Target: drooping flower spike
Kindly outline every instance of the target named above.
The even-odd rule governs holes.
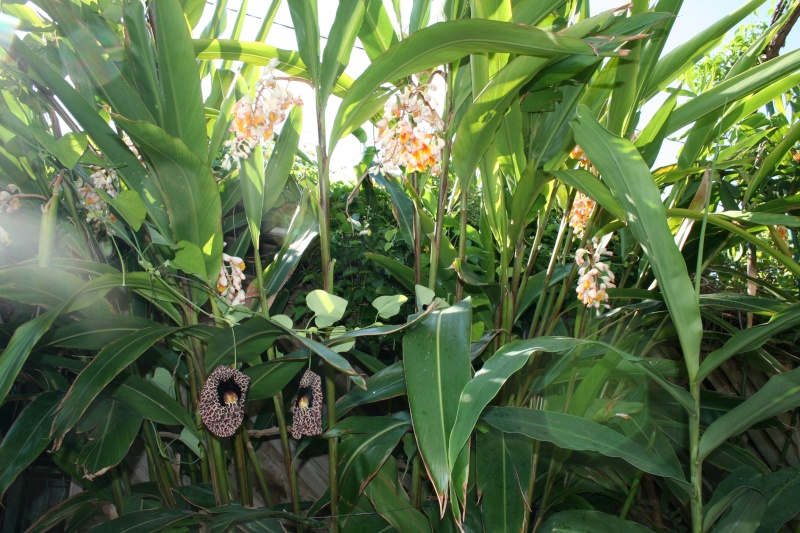
[[[292,437],[299,440],[303,435],[310,436],[320,435],[323,431],[322,424],[322,404],[321,377],[307,368],[301,379],[297,396],[294,400],[290,410],[293,415],[292,430]]]
[[[228,437],[234,434],[244,420],[244,405],[247,391],[249,386],[250,378],[238,370],[223,366],[219,366],[208,377],[200,395],[199,409],[203,422],[212,433],[219,437]]]
[[[595,236],[586,249],[577,249],[575,260],[579,267],[578,272],[579,278],[576,290],[578,299],[588,308],[595,308],[598,317],[601,313],[601,308],[610,309],[611,307],[608,303],[609,297],[607,293],[607,289],[616,287],[614,274],[606,263],[602,261],[603,256],[612,256],[612,252],[605,250],[612,234],[608,234],[601,242]]]

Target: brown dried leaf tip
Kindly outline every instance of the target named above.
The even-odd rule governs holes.
[[[223,366],[218,366],[210,375],[206,381],[200,396],[199,409],[202,419],[207,428],[215,435],[219,437],[228,437],[234,434],[243,421],[244,415],[244,404],[250,378],[238,370]]]
[[[304,374],[299,384],[299,390],[290,410],[293,415],[292,432],[292,437],[299,440],[303,435],[314,436],[323,433],[322,422],[322,397],[320,376],[309,369]]]

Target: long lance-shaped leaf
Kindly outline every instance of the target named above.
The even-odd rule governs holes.
[[[38,79],[55,94],[111,163],[118,165],[117,172],[128,187],[138,192],[145,202],[148,213],[161,234],[168,234],[169,222],[164,207],[163,195],[144,168],[118,135],[86,100],[63,78],[63,74],[45,61],[20,40],[13,40],[10,48],[11,54],[20,56],[25,59]]]
[[[689,67],[719,44],[719,40],[732,28],[752,12],[766,0],[752,0],[704,29],[699,33],[658,60],[652,73],[648,78],[648,83],[644,93],[644,99],[649,100],[678,77]]]
[[[732,337],[720,348],[710,353],[704,360],[700,367],[697,379],[702,380],[731,357],[739,353],[755,350],[779,333],[788,329],[797,327],[800,323],[800,304],[794,304],[784,311],[780,313],[768,323],[738,332]]]
[[[104,399],[94,403],[87,418],[97,423],[87,434],[87,442],[82,446],[76,462],[83,472],[85,478],[92,479],[103,474],[110,468],[120,463],[127,453],[138,433],[144,417],[131,410],[124,402],[108,399]]]
[[[340,0],[323,54],[323,60],[320,72],[320,91],[319,98],[323,100],[327,99],[331,92],[337,78],[341,75],[348,64],[355,39],[361,27],[365,11],[365,0]]]
[[[455,464],[456,458],[468,440],[481,412],[496,395],[509,377],[524,366],[528,360],[530,355],[536,348],[536,341],[514,341],[505,345],[486,361],[484,365],[466,385],[460,395],[457,415],[450,436],[448,448],[448,457],[451,467]]]
[[[164,95],[164,129],[173,136],[181,139],[197,157],[204,161],[207,157],[207,140],[199,73],[194,54],[191,35],[179,0],[160,0],[152,5],[155,20],[154,29],[157,47],[159,82]]]
[[[742,97],[760,90],[800,69],[800,50],[795,50],[751,69],[744,73],[725,81],[675,109],[666,125],[665,130],[667,135],[671,134],[704,116],[730,105]]]
[[[265,213],[277,205],[279,196],[288,179],[297,153],[303,121],[303,106],[294,106],[282,128],[281,133],[268,162],[265,173],[264,197],[261,211]]]
[[[737,435],[756,423],[796,407],[800,404],[800,369],[796,369],[790,372],[773,376],[769,381],[744,402],[730,410],[709,425],[700,440],[698,455],[698,459],[702,460],[730,437]]]
[[[453,62],[469,54],[493,52],[512,53],[542,57],[552,57],[572,54],[595,55],[595,50],[588,44],[578,39],[560,36],[537,28],[496,21],[475,19],[443,22],[418,31],[377,58],[357,80],[344,98],[332,127],[331,148],[351,126],[354,118],[376,90],[383,84],[443,64]]]
[[[190,511],[172,508],[158,508],[131,512],[92,528],[95,533],[148,533],[158,531],[169,531],[184,530],[200,522],[201,515]]]
[[[795,122],[786,135],[767,155],[764,159],[755,175],[748,184],[743,201],[746,205],[758,189],[762,182],[775,168],[778,164],[795,145],[800,139],[800,122]]]
[[[320,34],[318,16],[317,0],[287,0],[293,22],[298,49],[300,55],[308,69],[312,83],[315,87],[319,87],[320,67]]]
[[[592,117],[588,108],[581,105],[577,111],[578,118],[573,124],[577,143],[582,147],[609,187],[613,195],[625,210],[628,225],[649,259],[677,331],[690,379],[695,379],[699,366],[699,353],[702,334],[699,306],[684,260],[674,241],[658,189],[653,180],[648,168],[635,148],[629,141],[612,135]]]
[[[558,412],[512,407],[489,407],[480,419],[503,432],[523,434],[531,438],[551,442],[564,449],[597,452],[608,457],[617,457],[644,471],[655,475],[685,481],[682,473],[673,465],[652,451],[608,427],[581,417]]]
[[[60,392],[50,391],[39,394],[22,412],[16,419],[0,445],[0,499],[18,474],[34,461],[50,442],[50,429],[56,408],[62,396]]]
[[[441,513],[445,510],[449,494],[450,472],[448,457],[449,437],[456,419],[459,397],[470,378],[469,342],[471,327],[471,301],[465,300],[455,306],[431,313],[426,319],[407,332],[403,339],[403,362],[410,409],[417,442],[423,461],[436,491]]]
[[[339,416],[358,406],[400,396],[406,393],[406,388],[402,361],[399,361],[379,371],[366,380],[366,389],[353,389],[337,401],[336,409]]]
[[[393,45],[399,42],[382,0],[366,0],[367,5],[359,35],[359,39],[363,46],[370,60],[374,60]]]
[[[194,420],[180,403],[154,384],[136,375],[128,374],[123,377],[115,379],[112,385],[112,395],[122,401],[131,409],[148,420],[167,425],[181,425],[194,435],[200,437]]]
[[[109,345],[98,353],[92,361],[76,378],[70,389],[60,405],[58,415],[53,423],[52,434],[57,439],[61,437],[75,425],[89,405],[106,386],[125,368],[133,362],[156,342],[176,330],[171,327],[156,326],[127,336]]]
[[[194,46],[195,53],[198,59],[205,60],[221,59],[241,61],[252,65],[265,66],[274,58],[278,59],[278,69],[290,75],[310,80],[311,78],[308,70],[299,53],[256,42],[246,42],[218,39],[194,39]],[[333,90],[333,94],[342,98],[353,84],[353,80],[347,74],[342,74],[337,80]]]
[[[64,303],[27,322],[15,330],[7,346],[0,356],[0,404],[4,401],[29,355],[34,346],[49,329],[55,320],[68,304]]]
[[[218,187],[211,172],[204,159],[196,156],[182,141],[156,126],[148,123],[131,121],[121,117],[115,117],[115,121],[127,131],[150,159],[156,171],[155,179],[164,193],[165,207],[169,216],[172,233],[176,243],[185,240],[195,245],[202,252],[206,277],[210,281],[215,280],[218,274],[222,255],[221,205]]]
[[[549,516],[538,530],[542,533],[555,533],[568,531],[572,533],[612,533],[651,533],[653,531],[635,522],[593,510],[565,510]]]

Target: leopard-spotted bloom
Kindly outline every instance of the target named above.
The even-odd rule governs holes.
[[[299,440],[303,435],[310,436],[320,435],[323,431],[322,424],[322,404],[321,377],[308,368],[301,378],[298,393],[292,404],[290,411],[293,415],[292,430],[292,437]]]
[[[215,435],[219,437],[228,437],[234,434],[244,420],[244,406],[246,394],[249,386],[250,378],[238,370],[223,366],[218,366],[209,376],[201,392],[199,404],[199,411],[204,424]]]

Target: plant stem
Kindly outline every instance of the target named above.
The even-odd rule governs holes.
[[[691,513],[692,529],[693,533],[702,533],[703,517],[702,484],[702,461],[699,457],[700,425],[700,387],[695,378],[690,379],[690,391],[694,401],[694,410],[689,415],[690,449],[690,475],[692,488],[691,507]]]
[[[330,492],[331,511],[333,531],[338,533],[339,529],[338,502],[339,497],[338,474],[338,440],[334,437],[328,438],[329,452]],[[325,365],[325,389],[328,419],[328,429],[333,428],[336,423],[336,413],[335,370],[331,365]]]
[[[448,65],[445,69],[444,77],[447,88],[444,116],[445,126],[445,145],[442,152],[442,167],[434,232],[431,249],[428,289],[435,290],[437,283],[440,251],[443,233],[446,199],[447,201],[448,187],[449,161],[453,135],[449,135],[453,120],[453,93],[451,81],[450,69]]]
[[[419,206],[415,202],[414,207],[413,229],[414,263],[414,276],[416,285],[421,285],[422,281],[421,270],[422,242],[422,233],[419,210]],[[418,172],[413,172],[411,180],[411,185],[418,195],[419,192],[419,176]]]
[[[274,507],[274,502],[269,491],[263,471],[261,469],[257,455],[251,442],[248,432],[243,427],[240,430],[251,465],[253,471],[266,505],[270,508]]]
[[[458,257],[462,265],[466,263],[466,252],[468,216],[468,208],[470,180],[462,177],[461,182],[459,234],[459,242]],[[456,301],[460,302],[463,298],[464,283],[457,276],[456,297]]]
[[[251,485],[248,478],[247,465],[244,440],[246,436],[246,429],[243,424],[238,430],[233,439],[234,449],[234,463],[239,495],[239,502],[244,506],[253,507],[253,498]]]
[[[422,470],[423,466],[418,449],[412,460],[412,485],[411,489],[412,495],[411,500],[412,506],[417,507],[421,504]]]
[[[157,484],[162,497],[163,504],[168,507],[174,507],[176,504],[172,490],[172,486],[169,475],[165,469],[166,467],[160,453],[158,438],[150,422],[146,421],[143,425],[143,439],[149,463],[153,469],[156,476],[155,480]]]
[[[285,465],[289,487],[289,493],[291,494],[293,507],[295,514],[300,514],[300,506],[299,493],[294,472],[293,461],[283,406],[283,396],[280,391],[273,396],[273,402],[280,433]],[[273,361],[276,357],[275,348],[271,347],[267,352],[268,361]]]

